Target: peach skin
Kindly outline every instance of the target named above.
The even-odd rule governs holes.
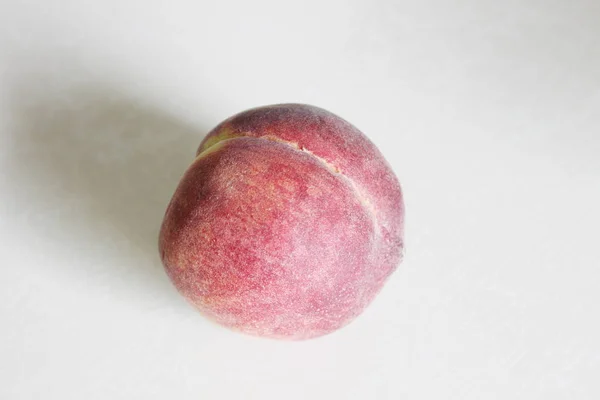
[[[184,175],[166,211],[159,238],[160,255],[168,275],[182,295],[204,314],[224,326],[254,335],[286,339],[308,339],[336,331],[357,317],[373,299],[400,262],[403,254],[404,205],[399,181],[374,144],[356,128],[336,115],[316,107],[298,104],[281,104],[252,109],[231,117],[214,128],[201,143],[196,158]]]

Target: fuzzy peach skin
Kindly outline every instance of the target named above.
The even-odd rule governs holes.
[[[203,313],[222,325],[254,335],[288,339],[307,339],[335,331],[357,317],[373,299],[402,259],[404,206],[399,182],[378,149],[355,127],[332,113],[316,107],[298,104],[281,104],[252,109],[233,116],[212,130],[200,145],[196,158],[183,177],[166,212],[159,239],[160,254],[168,275],[182,294]]]

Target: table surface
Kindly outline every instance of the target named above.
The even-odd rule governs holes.
[[[0,15],[0,197],[0,399],[598,399],[600,367],[600,244],[600,3],[595,0],[518,1],[464,0],[243,1],[125,0],[83,1],[3,0]],[[401,180],[407,207],[406,259],[362,317],[334,334],[304,342],[283,342],[245,336],[209,323],[181,298],[165,276],[157,252],[157,231],[170,196],[205,133],[224,118],[253,106],[285,102],[309,103],[329,109],[362,129],[381,150]]]

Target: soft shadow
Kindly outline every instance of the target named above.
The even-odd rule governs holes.
[[[157,247],[158,233],[165,209],[182,174],[193,159],[196,148],[206,132],[206,127],[191,127],[173,117],[133,99],[110,87],[76,87],[48,89],[48,85],[41,85],[45,90],[20,89],[11,94],[15,130],[14,143],[16,156],[11,171],[31,214],[44,216],[44,226],[39,227],[40,233],[64,254],[73,253],[66,271],[76,271],[78,257],[92,260],[92,265],[102,265],[101,270],[92,273],[108,276],[103,283],[134,286],[152,293],[174,292],[160,263]]]

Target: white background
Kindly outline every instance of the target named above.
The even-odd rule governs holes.
[[[600,3],[596,0],[316,1],[2,0],[0,12],[0,399],[599,399],[600,366]],[[157,255],[157,232],[168,200],[204,134],[225,117],[249,107],[280,102],[306,102],[326,108],[353,122],[378,145],[402,181],[407,207],[407,258],[374,303],[356,322],[331,335],[307,342],[282,342],[243,336],[209,323],[185,303],[166,278]]]

